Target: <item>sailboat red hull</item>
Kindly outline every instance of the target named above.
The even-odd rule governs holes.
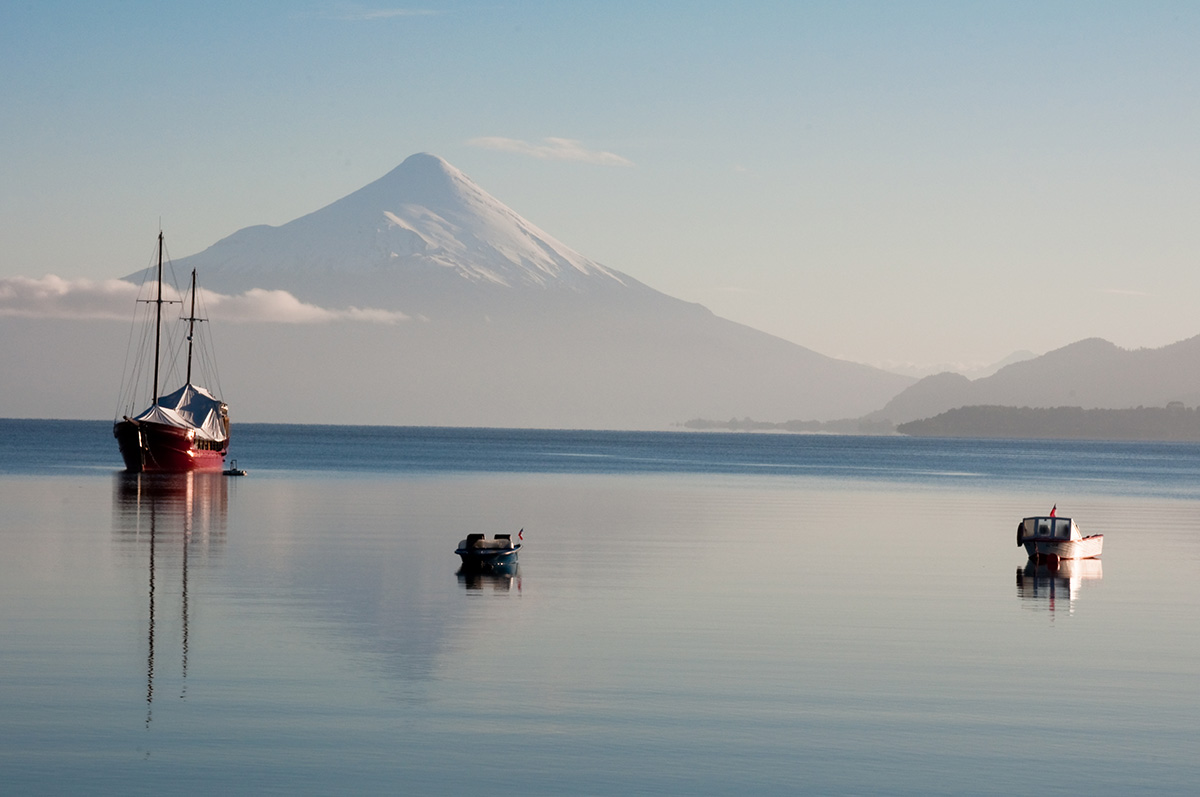
[[[115,422],[113,432],[128,472],[164,472],[219,471],[223,469],[228,446],[227,440],[219,444],[219,448],[205,448],[203,443],[197,443],[185,429],[144,422],[125,421]]]

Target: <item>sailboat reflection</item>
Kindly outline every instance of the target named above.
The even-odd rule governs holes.
[[[227,479],[220,473],[191,472],[183,473],[122,473],[114,477],[114,541],[129,557],[138,559],[147,554],[148,592],[146,682],[146,727],[150,727],[155,691],[155,666],[156,642],[159,635],[178,634],[181,653],[180,698],[185,698],[189,650],[189,626],[192,612],[189,603],[189,559],[199,555],[206,561],[224,543],[228,503]],[[181,597],[177,615],[163,613],[163,606],[176,592]],[[179,579],[177,589],[168,589],[177,574]],[[173,628],[174,616],[179,618],[179,628]]]
[[[466,590],[481,590],[489,586],[495,591],[501,592],[510,591],[514,585],[519,593],[521,589],[520,566],[517,561],[508,561],[488,564],[479,563],[465,564],[458,570],[457,575],[460,583]]]
[[[1016,571],[1017,594],[1022,599],[1046,603],[1049,611],[1053,612],[1061,608],[1064,600],[1069,613],[1074,611],[1074,602],[1078,597],[1084,581],[1097,581],[1103,579],[1102,560],[1098,559],[1051,560],[1039,559],[1030,559],[1028,563]]]

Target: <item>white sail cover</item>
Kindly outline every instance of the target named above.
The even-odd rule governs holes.
[[[150,407],[132,420],[167,425],[184,429],[194,429],[197,438],[219,442],[224,441],[227,435],[222,420],[223,403],[204,388],[188,383],[171,393],[160,397],[157,404]]]

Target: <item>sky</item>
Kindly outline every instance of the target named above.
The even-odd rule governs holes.
[[[105,281],[144,267],[161,224],[175,258],[198,252],[244,226],[285,223],[363,187],[418,151],[442,156],[515,211],[582,254],[678,298],[831,356],[914,373],[979,367],[1024,350],[1040,353],[1097,336],[1126,348],[1157,347],[1200,334],[1200,223],[1200,5],[1192,3],[1030,2],[423,2],[411,4],[328,2],[80,3],[11,1],[0,4],[0,291],[17,280]]]

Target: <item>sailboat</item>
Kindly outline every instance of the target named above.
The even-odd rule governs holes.
[[[163,235],[160,231],[158,238],[157,289],[155,298],[138,300],[154,305],[154,340],[152,394],[150,406],[137,415],[125,415],[114,423],[113,434],[117,440],[127,472],[176,472],[221,470],[228,450],[230,431],[230,422],[227,405],[210,390],[192,382],[193,347],[197,322],[205,320],[196,317],[196,272],[192,271],[191,312],[184,320],[188,322],[186,377],[182,386],[164,395],[160,394],[160,370],[162,342],[162,306],[177,301],[163,298]],[[140,369],[135,368],[129,392],[130,410],[134,399],[136,376]]]

